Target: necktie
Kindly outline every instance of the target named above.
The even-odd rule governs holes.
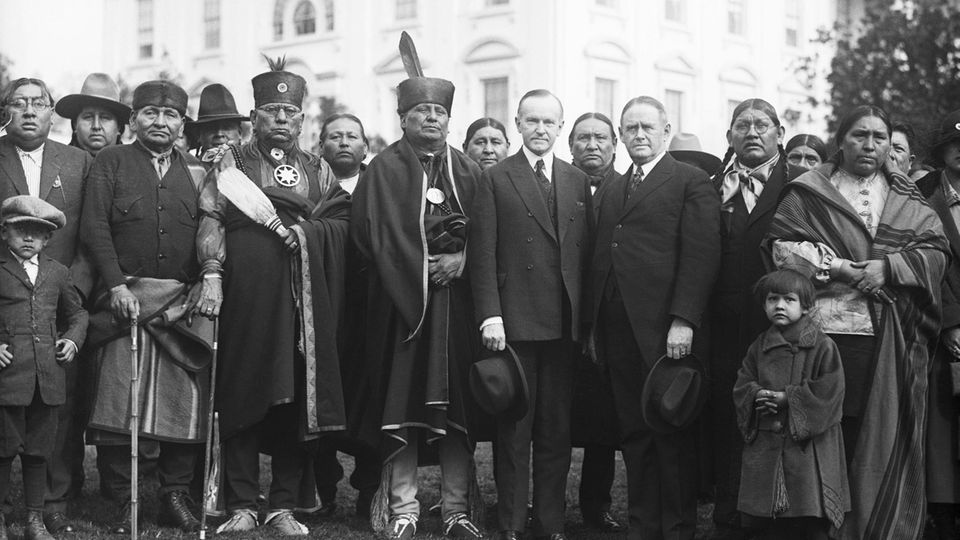
[[[544,173],[545,164],[543,160],[539,159],[535,166],[535,175],[547,206],[550,215],[555,227],[556,225],[556,213],[553,188],[551,183]]]
[[[644,175],[642,168],[636,167],[634,174],[632,176],[628,185],[628,189],[627,198],[629,199],[642,183]]]
[[[535,174],[539,184],[541,188],[545,194],[550,191],[550,182],[545,175],[544,171],[545,165],[544,161],[540,158],[535,165]]]
[[[156,166],[157,173],[159,178],[162,179],[166,172],[169,166],[169,155],[160,155],[155,158]]]

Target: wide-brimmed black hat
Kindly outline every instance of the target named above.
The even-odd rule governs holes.
[[[516,421],[525,416],[528,410],[529,390],[526,378],[518,357],[512,347],[508,344],[505,349],[473,364],[470,369],[469,383],[473,396],[482,410],[505,421]]]
[[[698,415],[705,401],[707,383],[705,369],[696,355],[691,354],[678,359],[672,359],[666,356],[661,357],[654,365],[647,377],[641,393],[642,415],[645,422],[652,430],[662,433],[675,432],[689,425]]]
[[[677,133],[672,138],[668,150],[672,157],[679,161],[693,165],[697,167],[711,175],[715,173],[719,168],[722,160],[718,157],[703,151],[699,139],[695,134],[687,133]]]
[[[952,141],[960,139],[960,108],[946,115],[941,122],[937,139],[931,150],[930,155],[940,160],[940,153],[945,145]]]
[[[68,119],[75,120],[85,106],[98,106],[114,114],[117,118],[118,124],[122,126],[126,124],[131,112],[131,108],[120,101],[120,90],[118,86],[110,76],[104,73],[91,73],[86,77],[79,94],[70,94],[63,97],[56,103],[55,110],[60,116]]]
[[[185,126],[185,131],[190,131],[206,123],[228,120],[249,121],[249,117],[242,115],[238,112],[234,97],[228,89],[220,84],[216,83],[207,86],[202,90],[199,103],[197,119],[189,121]]]

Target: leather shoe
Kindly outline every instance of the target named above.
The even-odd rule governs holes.
[[[609,533],[620,532],[624,530],[624,528],[613,516],[609,511],[602,511],[598,514],[584,519],[585,524],[592,528],[596,529],[600,531]]]
[[[335,501],[328,502],[322,502],[322,506],[312,514],[314,518],[323,519],[328,519],[334,517],[336,513],[337,509],[337,505]]]
[[[56,540],[49,532],[44,525],[42,512],[38,511],[28,511],[27,516],[27,520],[24,529],[23,540]]]
[[[129,502],[125,502],[120,508],[117,515],[116,521],[110,526],[109,531],[111,534],[122,535],[129,535],[131,532],[131,506]]]
[[[497,540],[520,540],[521,536],[519,532],[515,531],[501,531],[497,533]]]
[[[200,530],[200,522],[192,513],[189,508],[190,501],[189,496],[185,491],[172,491],[162,496],[160,511],[158,517],[158,524],[170,526],[178,528],[186,532],[194,532]]]
[[[44,522],[48,531],[53,534],[70,533],[75,532],[75,529],[63,512],[44,513]]]

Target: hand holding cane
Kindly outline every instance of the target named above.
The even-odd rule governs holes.
[[[199,532],[199,540],[205,540],[206,534],[207,501],[211,494],[210,478],[212,469],[215,465],[211,456],[213,449],[212,443],[216,427],[214,419],[215,390],[216,386],[218,347],[218,318],[214,318],[213,323],[213,331],[210,388],[206,432],[203,489],[203,502],[201,506],[201,526]]]

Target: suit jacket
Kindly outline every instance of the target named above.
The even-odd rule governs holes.
[[[589,181],[584,172],[554,157],[552,181],[556,195],[558,226],[554,228],[547,205],[524,153],[521,151],[483,172],[475,198],[468,248],[468,263],[478,324],[490,317],[501,316],[504,321],[506,337],[510,341],[541,341],[559,339],[566,334],[577,340],[581,337],[582,282],[586,273],[593,219]],[[564,293],[569,300],[571,328],[562,329]]]
[[[592,320],[596,321],[608,278],[615,278],[637,343],[649,367],[666,352],[666,334],[674,317],[681,317],[696,327],[700,324],[719,265],[720,255],[720,226],[719,197],[703,170],[677,161],[667,153],[645,178],[637,191],[627,200],[626,186],[633,173],[633,167],[599,192],[595,200],[597,228],[590,278]]]
[[[75,284],[85,294],[89,292],[93,282],[91,266],[86,256],[80,252],[78,236],[82,205],[86,181],[92,162],[91,156],[85,151],[47,139],[44,146],[40,184],[40,197],[63,212],[67,218],[65,227],[57,231],[43,252],[72,270]],[[29,195],[25,174],[15,146],[7,135],[0,138],[0,201],[16,195]]]
[[[42,402],[47,405],[62,405],[65,400],[65,370],[55,359],[55,343],[59,336],[72,340],[78,347],[82,347],[86,333],[88,320],[87,312],[82,308],[79,294],[73,285],[67,268],[43,253],[39,255],[39,269],[35,284],[31,284],[24,268],[5,245],[0,245],[0,343],[8,344],[14,358],[10,365],[0,370],[0,406],[28,406],[38,386]],[[63,333],[58,336],[58,317]]]
[[[932,208],[937,212],[943,224],[944,232],[950,243],[953,264],[947,269],[942,290],[943,313],[942,328],[946,330],[960,325],[960,262],[960,231],[958,225],[954,219],[941,186],[942,170],[937,170],[929,173],[917,181],[916,185]]]

